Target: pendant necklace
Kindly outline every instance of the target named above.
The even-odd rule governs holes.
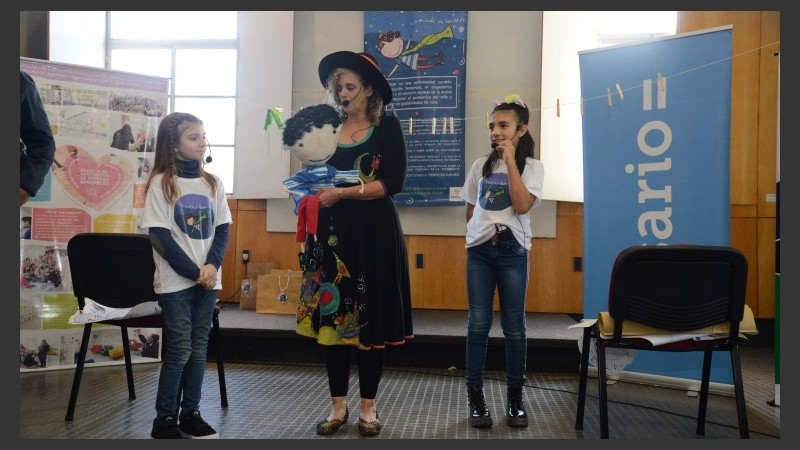
[[[368,130],[372,125],[367,126],[367,127],[357,130],[351,134],[351,141],[355,143],[356,142],[358,142],[358,140],[356,140],[354,136],[358,133],[365,130]]]
[[[289,273],[286,278],[286,283],[282,285],[281,277],[279,273],[278,278],[278,286],[280,290],[278,297],[279,303],[284,304],[288,300],[288,296],[285,291],[288,287],[290,281],[291,271],[289,269]]]
[[[355,135],[360,132],[366,130],[368,130],[371,126],[372,128],[372,124],[367,121],[368,125],[368,126],[357,130],[352,133],[351,134],[350,138],[353,143],[357,142],[359,141],[355,139]],[[360,119],[359,121],[355,122],[354,120],[353,124],[357,126],[361,121]]]

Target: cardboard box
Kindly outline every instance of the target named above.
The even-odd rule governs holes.
[[[240,292],[239,297],[239,309],[255,310],[256,306],[258,285],[257,280],[258,276],[268,274],[274,269],[278,269],[278,262],[267,261],[265,262],[250,262],[247,266],[246,278],[250,282],[251,290],[249,294],[245,294],[244,292]]]

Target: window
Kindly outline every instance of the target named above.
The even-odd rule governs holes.
[[[238,28],[238,13],[234,11],[108,11],[107,15],[106,50],[106,68],[170,78],[169,112],[182,111],[191,113],[203,120],[212,158],[208,168],[222,179],[228,194],[233,193],[237,72],[239,51]]]
[[[583,155],[582,124],[580,110],[580,78],[578,52],[597,48],[652,40],[677,33],[677,11],[543,11],[542,55],[541,118],[540,141],[536,146],[541,149],[540,158],[547,170],[543,188],[543,199],[573,202],[583,202]],[[556,102],[560,102],[560,116],[554,114]]]
[[[595,11],[594,16],[597,26],[597,39],[598,47],[602,47],[619,44],[650,40],[656,38],[675,34],[677,27],[677,11]]]
[[[49,11],[49,57],[50,61],[169,77],[176,84],[170,94],[169,112],[180,109],[196,114],[204,121],[214,159],[208,168],[222,178],[227,192],[239,199],[288,199],[282,180],[290,173],[290,159],[283,156],[280,133],[274,128],[269,133],[263,128],[267,109],[275,106],[291,112],[293,91],[293,65],[289,62],[293,60],[294,44],[294,11],[224,11],[202,12],[128,11]]]

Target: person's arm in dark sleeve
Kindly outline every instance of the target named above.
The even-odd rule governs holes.
[[[377,179],[384,184],[387,197],[396,194],[403,190],[406,178],[407,164],[406,145],[402,129],[398,120],[395,116],[384,116],[381,120],[381,126],[388,126],[387,135],[380,148],[384,149]]]
[[[46,112],[33,79],[27,74],[20,70],[20,138],[26,148],[26,155],[24,164],[20,168],[20,188],[25,190],[31,197],[35,196],[43,184],[46,175],[53,161],[56,148],[55,142]]]
[[[229,223],[224,223],[216,226],[214,238],[207,256],[206,263],[214,265],[217,270],[219,270],[227,250],[230,238],[230,234]]]
[[[165,228],[155,227],[149,228],[149,237],[155,251],[165,259],[176,273],[195,282],[200,276],[200,269],[177,244],[174,240],[169,230]]]

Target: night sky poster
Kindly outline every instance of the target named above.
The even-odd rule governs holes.
[[[400,120],[406,138],[408,165],[405,189],[394,197],[397,205],[422,206],[461,206],[464,202],[456,195],[463,184],[465,171],[464,112],[466,61],[467,11],[366,11],[365,16],[364,50],[374,55],[393,90],[394,99],[387,109]]]

